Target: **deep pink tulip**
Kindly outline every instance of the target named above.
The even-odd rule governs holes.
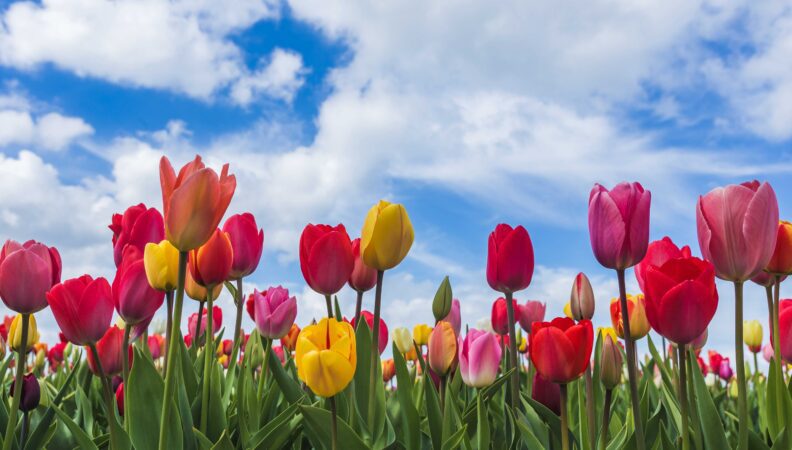
[[[120,374],[122,372],[123,342],[123,337],[124,331],[117,326],[114,325],[107,329],[106,333],[96,344],[97,353],[98,353],[104,375],[109,376]],[[90,349],[86,349],[88,365],[94,375],[99,375],[98,368],[96,365],[93,353]],[[132,358],[132,347],[128,345],[127,354],[131,366]]]
[[[530,285],[534,268],[534,256],[532,244],[529,234],[523,226],[512,227],[506,224],[499,224],[490,235],[488,241],[487,280],[491,288],[502,293],[512,293],[525,289]]]
[[[556,383],[547,380],[538,373],[540,372],[536,372],[533,380],[531,397],[536,401],[540,403],[558,415],[560,415],[561,398],[560,397],[560,385]]]
[[[360,256],[360,237],[352,241],[352,251],[354,258],[354,266],[348,282],[350,287],[356,291],[363,292],[370,290],[376,286],[377,278],[377,270],[366,266],[361,257]]]
[[[233,262],[230,273],[229,278],[233,280],[240,279],[253,273],[256,269],[260,261],[263,249],[264,239],[264,234],[263,230],[258,228],[254,216],[250,213],[232,215],[225,222],[222,230],[228,234],[233,250]]]
[[[461,312],[460,303],[458,299],[453,299],[452,302],[451,308],[447,316],[445,318],[441,319],[450,323],[457,337],[460,337],[461,327]]]
[[[213,306],[212,327],[213,334],[216,334],[222,326],[222,321],[223,317],[221,308],[217,306]],[[188,319],[188,328],[189,336],[193,340],[197,338],[196,329],[198,321],[198,313],[192,313]],[[202,335],[206,332],[207,318],[207,312],[205,308],[201,320],[200,335]]]
[[[388,339],[388,328],[386,322],[380,317],[379,330],[379,335],[378,339],[379,353],[382,354],[387,347]],[[364,318],[370,330],[373,330],[374,321],[374,317],[372,313],[365,310],[361,312],[361,317]],[[354,317],[350,323],[355,330],[356,328],[356,323]]]
[[[156,208],[147,208],[144,203],[129,207],[123,214],[114,214],[109,228],[114,232],[112,240],[116,267],[121,264],[124,248],[128,245],[136,246],[142,254],[147,243],[158,243],[164,239],[165,234],[163,217]]]
[[[212,288],[228,280],[234,259],[233,248],[228,234],[217,228],[205,244],[190,252],[188,266],[190,273],[194,281],[201,286]]]
[[[147,337],[147,344],[153,360],[156,360],[163,355],[164,345],[165,347],[165,341],[162,335],[158,334],[154,334]]]
[[[103,337],[111,322],[114,308],[112,292],[110,285],[106,279],[101,277],[94,279],[89,275],[84,275],[78,278],[70,279],[56,285],[47,293],[47,300],[58,325],[68,341],[78,345],[87,345],[96,342]]]
[[[690,247],[686,245],[680,248],[667,235],[661,239],[649,243],[645,257],[636,265],[634,270],[637,281],[642,292],[646,293],[645,282],[645,275],[646,271],[650,265],[660,267],[668,261],[675,258],[690,257],[691,253]]]
[[[254,304],[254,313],[256,326],[261,336],[268,339],[279,339],[289,332],[291,326],[294,322],[297,314],[297,304],[296,297],[289,295],[289,290],[280,286],[268,288],[266,291],[262,292],[255,290],[252,296]]]
[[[528,300],[525,305],[521,305],[519,315],[517,313],[520,326],[525,332],[530,333],[534,322],[543,322],[544,320],[546,309],[546,304],[540,301]]]
[[[634,265],[641,261],[646,253],[648,242],[651,193],[643,188],[639,182],[630,183],[622,182],[609,191],[600,184],[595,184],[590,194],[588,219],[591,245],[595,257],[602,266],[613,269],[625,269]]]
[[[308,285],[315,291],[324,295],[332,295],[338,292],[348,281],[354,267],[354,258],[352,250],[352,245],[344,226],[340,224],[335,227],[309,224],[304,229],[300,239],[300,264],[302,273]]]
[[[154,289],[150,286],[144,267],[143,254],[136,247],[126,246],[124,252],[121,265],[118,267],[112,287],[113,300],[116,311],[128,325],[134,325],[149,321],[162,304],[164,300],[165,293]]]
[[[719,278],[730,281],[745,281],[757,275],[768,263],[774,251],[779,220],[778,204],[774,190],[767,182],[761,183],[754,181],[717,188],[699,198],[696,212],[699,243],[703,257],[714,264],[716,274]]]
[[[458,349],[459,369],[464,383],[469,386],[479,388],[486,387],[493,383],[497,376],[502,352],[498,339],[494,334],[476,329],[470,329],[464,339],[458,337]]]
[[[60,282],[62,263],[57,249],[31,240],[21,244],[12,240],[7,240],[0,251],[0,296],[7,307],[16,312],[23,314],[31,314],[44,309],[47,305],[46,292],[55,284]]]
[[[721,362],[719,368],[718,374],[721,379],[725,381],[729,381],[733,375],[733,371],[730,365],[730,358],[726,357]]]
[[[493,303],[491,311],[491,323],[494,331],[498,334],[504,336],[508,334],[509,330],[507,304],[505,298],[500,297]],[[517,301],[513,299],[512,303],[514,307],[515,318],[515,322],[518,322],[521,318],[522,310]]]

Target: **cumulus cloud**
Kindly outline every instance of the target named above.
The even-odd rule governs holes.
[[[32,146],[47,150],[62,150],[66,148],[75,140],[93,134],[94,129],[80,117],[65,116],[55,112],[51,112],[35,118],[29,111],[7,109],[9,110],[0,110],[0,147],[12,145]]]
[[[283,99],[287,104],[291,102],[296,92],[304,83],[304,74],[306,70],[303,65],[302,57],[298,53],[277,49],[272,52],[269,58],[261,61],[261,68],[237,80],[233,86],[230,94],[233,101],[243,106],[250,104],[257,97],[265,94],[273,98]]]

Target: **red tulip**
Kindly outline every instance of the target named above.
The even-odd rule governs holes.
[[[77,345],[86,345],[97,342],[103,336],[110,325],[114,307],[111,286],[105,278],[93,279],[89,274],[81,277],[67,280],[54,286],[47,294],[47,299],[58,326],[69,341]]]
[[[124,384],[125,383],[121,382],[116,390],[115,396],[119,414],[122,418],[124,415]]]
[[[12,323],[15,316],[11,315],[6,315],[8,316],[4,316],[3,321],[0,325],[0,336],[4,342],[8,340],[8,333],[10,329]]]
[[[234,259],[233,248],[230,240],[228,234],[217,228],[206,243],[197,249],[192,250],[190,254],[188,267],[191,275],[196,283],[207,288],[211,289],[229,279],[229,275],[231,270]]]
[[[205,167],[200,156],[196,155],[195,159],[181,168],[177,176],[168,158],[163,156],[160,162],[160,180],[162,191],[166,238],[180,251],[188,251],[199,247],[207,241],[218,226],[233,196],[236,186],[235,176],[228,174],[228,164],[224,164],[219,178],[215,171]]]
[[[506,335],[509,333],[507,305],[505,298],[499,298],[493,303],[491,311],[491,322],[493,330],[500,335]],[[517,301],[513,299],[512,303],[514,307],[515,319],[515,323],[521,319],[522,310]]]
[[[163,336],[159,334],[154,334],[147,337],[147,344],[153,360],[155,360],[164,354],[165,340]]]
[[[249,294],[249,295],[245,304],[246,310],[251,320],[255,322],[255,300],[254,295],[253,293]]]
[[[240,279],[253,273],[256,269],[260,261],[263,249],[264,237],[263,230],[258,228],[254,216],[250,213],[232,215],[225,222],[223,226],[223,231],[228,234],[233,250],[233,262],[229,278],[233,280]]]
[[[354,259],[351,242],[343,225],[339,224],[335,227],[309,224],[304,228],[300,241],[300,264],[303,275],[308,285],[315,291],[324,295],[334,295],[347,283],[354,267]]]
[[[360,256],[360,237],[352,241],[352,250],[354,258],[354,265],[348,281],[349,284],[355,291],[362,292],[368,291],[376,286],[377,278],[377,272],[376,270],[365,265]]]
[[[529,338],[529,350],[532,361],[538,373],[549,381],[562,384],[572,381],[580,377],[588,366],[591,355],[593,340],[593,328],[590,320],[583,320],[577,323],[571,319],[564,317],[554,319],[550,322],[534,323]]]
[[[591,244],[595,256],[599,263],[607,268],[623,270],[640,262],[646,253],[648,242],[651,193],[636,182],[631,183],[621,182],[610,191],[597,183],[590,192],[588,220]]]
[[[547,380],[542,377],[539,372],[535,372],[533,380],[531,397],[552,411],[557,415],[560,415],[561,398],[560,395],[560,385],[556,383]]]
[[[706,376],[708,371],[708,366],[700,356],[697,356],[697,363],[701,371],[702,375],[702,376]]]
[[[671,259],[691,257],[691,252],[690,247],[686,245],[680,248],[667,236],[661,239],[649,243],[645,257],[635,267],[634,272],[641,291],[645,292],[645,273],[650,264],[659,267]]]
[[[766,267],[772,256],[775,247],[779,218],[778,205],[775,193],[768,183],[760,183],[755,180],[741,184],[716,188],[700,198],[697,205],[697,220],[698,238],[703,257],[714,265],[716,275],[722,279],[732,281],[744,281],[750,279]]]
[[[379,352],[381,355],[387,347],[388,337],[388,329],[387,325],[384,320],[380,318],[379,329],[379,336],[378,340]],[[372,313],[364,310],[365,311],[361,311],[361,315],[365,320],[370,330],[373,330],[374,318]],[[356,323],[354,319],[350,322],[354,330],[356,328]]]
[[[720,369],[721,363],[724,357],[717,352],[713,350],[709,350],[708,352],[709,368],[710,372],[717,374]]]
[[[534,254],[531,239],[524,227],[518,226],[514,229],[506,224],[499,224],[490,235],[488,241],[487,280],[491,288],[502,293],[512,293],[527,288],[530,284],[534,268]]]
[[[0,251],[0,296],[7,307],[16,312],[23,314],[31,314],[44,309],[47,305],[46,292],[55,284],[60,282],[62,264],[58,251],[53,247],[48,247],[35,241],[31,240],[21,244],[12,240],[7,240]]]
[[[105,377],[120,374],[122,370],[123,344],[123,337],[124,331],[114,324],[107,331],[103,337],[96,343],[96,347]],[[87,351],[87,361],[90,369],[94,375],[99,375],[96,365],[93,353],[89,348]],[[128,345],[127,354],[131,366],[132,358],[132,347]]]
[[[516,320],[519,320],[520,326],[525,332],[530,333],[533,322],[543,322],[546,310],[546,305],[545,303],[533,300],[528,300],[525,304],[520,306],[518,314],[515,309],[515,313],[520,317]]]
[[[153,208],[146,208],[144,203],[129,207],[123,214],[114,214],[109,228],[113,231],[113,239],[114,259],[117,268],[121,263],[124,248],[128,245],[136,246],[142,254],[147,243],[158,243],[164,239],[164,223],[160,212]]]
[[[789,363],[792,359],[792,300],[786,299],[779,302],[779,333],[780,355],[785,362]]]
[[[659,267],[651,265],[647,269],[645,275],[646,296],[645,301],[647,318],[653,329],[673,342],[679,344],[688,344],[701,335],[706,329],[714,315],[718,304],[718,296],[714,278],[713,264],[694,257],[672,259]]]
[[[221,344],[221,352],[223,355],[230,356],[232,352],[233,348],[233,341],[230,339],[224,339]]]
[[[143,254],[136,247],[126,246],[120,267],[118,267],[112,288],[113,301],[117,312],[128,325],[134,325],[149,321],[162,304],[164,300],[165,293],[154,289],[149,284],[144,265]]]
[[[66,342],[59,342],[49,349],[47,353],[47,359],[50,366],[51,371],[57,371],[64,359],[64,355],[65,349],[68,343]]]

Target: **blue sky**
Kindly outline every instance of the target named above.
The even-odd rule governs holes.
[[[355,237],[367,209],[381,197],[405,203],[416,229],[416,245],[405,263],[386,277],[384,316],[391,327],[431,320],[430,302],[439,281],[448,273],[463,307],[463,320],[472,325],[487,315],[494,296],[484,278],[487,234],[500,222],[525,225],[533,238],[538,266],[532,286],[521,297],[547,301],[549,315],[559,315],[578,270],[591,275],[598,300],[597,324],[606,324],[608,300],[615,295],[615,275],[597,266],[589,246],[586,217],[588,192],[595,181],[609,186],[623,180],[640,180],[653,194],[651,238],[667,235],[697,251],[694,215],[696,197],[716,186],[756,178],[771,181],[778,194],[783,218],[790,214],[790,142],[792,135],[792,13],[780,2],[670,1],[658,6],[625,1],[570,2],[561,9],[548,2],[414,2],[408,1],[246,0],[224,5],[208,0],[2,2],[0,19],[0,237],[40,240],[57,246],[63,252],[66,277],[89,273],[113,278],[109,215],[137,202],[160,206],[157,161],[164,153],[180,164],[200,152],[213,167],[228,161],[240,181],[231,212],[252,211],[265,231],[265,257],[250,286],[285,285],[300,297],[300,322],[322,313],[323,301],[305,288],[296,258],[299,235],[306,223],[344,223]],[[732,293],[725,285],[710,340],[711,346],[727,352],[732,341]],[[746,317],[765,318],[763,291],[750,288]],[[40,319],[47,338],[54,337],[54,322],[46,311]],[[341,303],[351,309],[352,293],[344,290]]]

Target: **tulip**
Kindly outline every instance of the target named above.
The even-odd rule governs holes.
[[[6,315],[3,319],[2,323],[0,323],[0,338],[1,336],[5,342],[8,338],[8,331],[13,320],[15,316],[11,315]]]
[[[224,339],[218,346],[218,352],[223,355],[230,356],[232,352],[233,346],[233,341],[229,339]]]
[[[348,281],[349,286],[358,293],[362,293],[370,290],[376,286],[377,278],[377,270],[366,265],[363,261],[360,254],[360,237],[352,241],[352,250],[354,258],[354,265]]]
[[[457,345],[456,336],[450,323],[443,321],[439,321],[436,325],[430,335],[428,346],[428,361],[431,368],[438,376],[443,377],[447,375],[456,361],[457,353]]]
[[[460,336],[461,328],[461,307],[459,299],[453,299],[451,304],[451,308],[448,314],[442,320],[450,323],[451,324],[456,336]]]
[[[78,278],[70,279],[56,285],[47,293],[47,299],[53,314],[59,327],[69,341],[77,345],[86,345],[97,342],[104,334],[109,326],[112,319],[114,306],[112,293],[110,285],[106,279],[101,277],[94,279],[89,275],[84,275]]]
[[[162,356],[164,352],[165,341],[162,335],[158,334],[154,334],[147,338],[147,344],[151,355],[153,360],[156,360]]]
[[[387,383],[395,376],[396,372],[395,364],[394,359],[390,358],[382,361],[382,370],[383,382]]]
[[[252,294],[250,295],[249,295],[245,305],[246,310],[251,320],[255,322],[255,300]]]
[[[763,330],[761,324],[758,320],[752,320],[750,321],[745,321],[743,331],[743,340],[751,352],[757,353],[761,350],[763,335]]]
[[[522,354],[526,354],[528,351],[528,343],[527,339],[523,336],[522,336],[520,337],[519,338],[518,351]]]
[[[47,353],[47,359],[52,372],[57,371],[61,364],[64,360],[65,355],[65,351],[68,344],[67,342],[60,342],[53,346]]]
[[[538,301],[528,300],[525,304],[519,307],[520,312],[516,314],[521,327],[525,332],[530,333],[534,322],[543,322],[546,310],[546,304]]]
[[[322,318],[319,323],[305,327],[297,338],[295,361],[297,366],[298,376],[316,395],[327,398],[331,397],[344,390],[354,376],[356,365],[356,343],[354,330],[351,325],[345,322],[340,322],[333,318]]]
[[[706,344],[708,339],[708,329],[705,329],[700,335],[689,344],[689,348],[698,354],[701,350]]]
[[[413,329],[413,339],[417,345],[422,346],[428,344],[429,338],[433,328],[425,324],[417,324]]]
[[[458,341],[458,355],[460,374],[464,383],[469,387],[483,388],[493,383],[498,373],[502,350],[495,335],[488,332],[475,329],[470,329],[464,339],[460,337]]]
[[[500,335],[506,335],[510,332],[507,311],[507,301],[504,297],[499,298],[492,304],[491,317],[492,326],[495,332]],[[516,300],[511,300],[517,321],[521,316],[521,308]]]
[[[326,296],[326,298],[338,292],[347,282],[354,266],[354,259],[351,242],[343,225],[339,224],[335,227],[309,224],[305,227],[300,240],[300,262],[302,273],[308,285],[315,291]],[[328,314],[332,315],[331,307],[328,302]]]
[[[708,366],[700,356],[697,356],[697,363],[703,376],[706,376],[708,371]]]
[[[733,370],[730,366],[730,359],[727,357],[722,359],[719,367],[718,374],[721,379],[728,382],[732,378],[733,374]]]
[[[774,357],[774,353],[772,345],[770,343],[763,345],[763,348],[762,353],[763,357],[767,363],[770,363],[773,357]]]
[[[60,283],[61,269],[61,260],[57,249],[42,244],[31,240],[21,244],[15,241],[7,240],[0,251],[0,297],[7,307],[16,312],[23,314],[32,314],[41,310],[47,306],[46,292],[55,284]]]
[[[32,411],[40,404],[41,392],[39,381],[33,373],[24,375],[22,383],[21,396],[19,406],[19,410],[26,412]],[[9,396],[13,397],[15,385],[15,381],[12,381],[9,392]]]
[[[567,302],[564,306],[563,310],[564,316],[570,319],[574,320],[574,317],[572,313],[571,307],[571,303]]]
[[[22,314],[17,314],[13,320],[9,329],[8,346],[17,352],[25,353],[39,341],[40,336],[37,327],[36,317],[30,314],[28,321],[28,330],[26,344],[23,349],[22,340]]]
[[[300,327],[295,323],[291,327],[286,335],[283,336],[280,340],[282,347],[290,352],[296,349],[297,340],[299,335],[301,331]]]
[[[135,247],[142,253],[147,243],[158,242],[164,240],[164,223],[162,215],[154,208],[146,208],[144,203],[129,207],[123,214],[114,214],[109,228],[114,232],[112,240],[116,267],[121,265],[124,250],[127,245]]]
[[[641,291],[646,292],[645,279],[645,273],[649,266],[653,265],[659,267],[671,259],[682,258],[687,258],[691,256],[691,251],[689,246],[678,247],[670,238],[666,236],[659,240],[649,243],[645,257],[635,266],[635,275]]]
[[[263,249],[264,237],[263,230],[258,228],[254,216],[250,213],[232,215],[225,222],[223,226],[223,231],[228,235],[233,251],[233,261],[229,277],[230,279],[235,280],[242,278],[251,274],[255,271],[260,261]]]
[[[120,416],[124,418],[124,384],[122,381],[119,385],[115,392],[115,397],[118,410]]]
[[[168,158],[163,156],[160,162],[160,180],[162,191],[166,237],[179,251],[189,251],[199,247],[207,241],[218,226],[233,196],[236,186],[235,175],[228,175],[228,164],[224,164],[219,178],[215,171],[205,167],[199,155],[195,159],[181,168],[177,176]]]
[[[164,293],[151,287],[147,279],[142,253],[134,247],[127,246],[124,251],[124,255],[121,264],[117,270],[112,289],[113,299],[116,310],[123,320],[129,325],[139,324],[150,319],[163,303],[164,299]]]
[[[634,340],[640,339],[647,335],[651,328],[646,315],[646,305],[644,295],[639,294],[635,296],[627,294],[627,307],[629,315],[629,319],[631,336]],[[620,338],[625,338],[624,328],[620,300],[619,298],[612,298],[610,305],[610,314],[613,327]]]
[[[779,309],[779,338],[780,350],[778,353],[781,357],[783,361],[787,362],[792,361],[792,300],[788,299],[780,300]]]
[[[590,320],[583,320],[576,324],[573,320],[566,318],[557,318],[549,322],[539,322],[533,324],[529,342],[531,359],[538,372],[547,380],[561,384],[566,384],[580,377],[588,366],[593,343],[593,329]]]
[[[535,372],[533,380],[531,397],[536,401],[542,404],[557,415],[561,415],[561,398],[560,385],[556,383],[546,380],[539,372]]]
[[[396,327],[392,333],[393,337],[393,341],[400,353],[405,354],[414,349],[413,344],[413,339],[409,329],[405,327]]]
[[[609,329],[610,331],[603,334],[602,345],[600,357],[600,379],[607,390],[613,389],[620,383],[621,379],[623,363],[621,351],[613,329]]]
[[[282,365],[283,364],[285,363],[285,358],[284,351],[282,346],[272,346],[271,349],[274,354],[277,356]]]
[[[104,375],[108,377],[122,373],[123,357],[123,336],[124,332],[116,324],[107,329],[106,333],[95,345],[101,367],[102,373],[100,373],[100,369],[96,364],[95,357],[92,351],[87,351],[87,359],[89,367],[92,373],[99,376]],[[130,345],[127,350],[127,356],[131,364],[132,358],[132,349]]]
[[[502,293],[511,293],[522,290],[528,287],[531,281],[534,268],[534,259],[532,243],[528,233],[522,225],[514,228],[506,224],[499,224],[489,237],[488,246],[487,273],[487,280],[491,288]]]
[[[591,191],[589,201],[589,229],[592,249],[598,262],[604,267],[619,270],[623,270],[636,264],[644,258],[647,250],[649,231],[649,213],[652,194],[637,182],[629,183],[624,182],[617,185],[610,191],[597,183]]]
[[[167,240],[162,240],[158,243],[148,242],[144,249],[144,266],[147,278],[149,283],[152,288],[162,291],[172,291],[177,288],[178,280],[178,273],[179,251]]]
[[[197,330],[199,321],[198,314],[196,313],[191,314],[188,319],[188,331],[189,335],[194,340],[205,334],[208,321],[207,314],[207,310],[204,310],[201,317],[199,330]],[[215,306],[212,309],[212,333],[215,334],[219,331],[222,326],[222,308]]]
[[[294,323],[297,313],[297,301],[295,296],[289,297],[289,290],[279,286],[277,287],[271,287],[262,293],[255,290],[251,296],[254,300],[255,316],[255,320],[256,326],[261,336],[267,339],[279,339],[288,333]]]
[[[380,356],[384,351],[387,346],[388,336],[388,329],[387,325],[384,320],[380,319],[379,322],[378,332],[379,336],[378,341],[378,347]],[[367,311],[361,311],[361,317],[364,318],[370,330],[374,330],[374,316],[371,312]],[[356,322],[353,318],[351,324],[356,330]]]
[[[189,270],[186,271],[185,284],[185,292],[189,298],[203,303],[208,297],[209,292],[206,287],[200,285],[194,280]],[[223,284],[218,284],[212,288],[212,299],[218,298],[221,293],[223,288]]]
[[[190,252],[188,268],[194,281],[200,285],[208,288],[212,288],[226,281],[229,277],[234,259],[233,252],[233,248],[230,240],[228,234],[217,228],[207,242],[198,248]]]
[[[387,270],[396,266],[405,258],[411,247],[414,239],[414,231],[406,210],[403,205],[381,200],[368,211],[361,233],[360,251],[361,257],[365,265],[379,271]]]
[[[570,307],[572,315],[575,320],[581,320],[586,319],[591,320],[594,314],[595,301],[592,286],[587,276],[581,272],[576,276],[574,280],[570,297]]]
[[[661,266],[649,266],[645,272],[646,298],[646,314],[650,324],[660,334],[677,344],[688,344],[702,334],[712,320],[718,304],[718,296],[714,278],[713,264],[694,257],[672,259]]]
[[[708,353],[709,369],[711,373],[718,373],[720,369],[721,363],[724,358],[721,354],[713,350],[709,350]]]

